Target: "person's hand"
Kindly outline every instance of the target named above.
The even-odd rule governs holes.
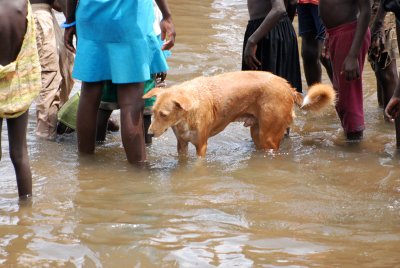
[[[169,50],[173,47],[175,42],[175,38],[176,34],[174,25],[171,18],[166,18],[168,19],[162,19],[160,23],[161,33],[161,40],[165,42],[164,43],[162,47],[162,50]]]
[[[360,77],[360,72],[359,63],[357,57],[347,56],[344,61],[341,74],[344,75],[347,81],[350,81],[361,78]]]
[[[399,115],[400,109],[400,98],[393,96],[390,100],[385,109],[385,114],[388,118],[389,120],[393,122]]]
[[[321,53],[321,57],[327,60],[331,59],[330,58],[329,49],[329,44],[327,39],[324,39],[322,46]]]
[[[256,57],[257,43],[252,42],[250,39],[249,39],[246,44],[243,57],[244,57],[244,61],[247,66],[252,70],[257,70],[261,65],[261,63]]]
[[[160,73],[156,73],[155,75],[156,87],[166,87],[166,83],[165,81],[167,74],[166,72],[162,72]]]
[[[369,49],[372,53],[374,57],[378,58],[378,57],[380,54],[382,49],[384,49],[385,45],[385,36],[384,29],[382,25],[383,24],[375,23],[374,23],[371,29],[372,36],[370,48]]]
[[[73,44],[73,37],[76,36],[76,26],[72,26],[72,27],[65,28],[64,37],[64,43],[67,49],[72,52],[74,53],[76,52],[75,48]]]

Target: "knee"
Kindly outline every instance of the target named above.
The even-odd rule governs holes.
[[[10,158],[15,168],[21,167],[25,164],[27,163],[28,155],[27,157],[27,152],[23,150],[13,150],[11,151],[10,152]]]
[[[303,47],[302,50],[302,55],[303,61],[309,62],[313,61],[317,61],[319,60],[318,49],[310,47]]]

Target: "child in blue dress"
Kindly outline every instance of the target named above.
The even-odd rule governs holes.
[[[142,162],[146,160],[143,130],[143,82],[150,79],[150,73],[163,72],[167,68],[165,57],[160,57],[161,53],[156,36],[153,30],[154,12],[152,0],[100,0],[96,1],[86,0],[72,0],[67,2],[67,18],[66,25],[71,27],[67,28],[65,34],[65,43],[70,50],[74,50],[72,43],[73,35],[77,35],[77,40],[76,56],[73,77],[82,81],[82,89],[78,108],[77,123],[78,148],[81,153],[94,154],[96,134],[96,120],[102,92],[104,81],[109,80],[118,85],[117,89],[120,111],[121,131],[122,141],[128,161],[132,163]],[[165,0],[155,0],[162,13],[163,18],[160,24],[162,32],[162,40],[167,39],[162,48],[168,50],[174,45],[175,37],[175,32],[170,12]]]

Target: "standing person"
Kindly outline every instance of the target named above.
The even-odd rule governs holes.
[[[392,97],[387,105],[385,109],[385,114],[389,119],[391,121],[395,121],[396,137],[396,147],[400,150],[400,116],[399,118],[400,110],[400,85],[399,80],[397,84]],[[387,12],[394,12],[396,19],[396,26],[397,42],[400,53],[400,5],[399,1],[389,0],[382,0],[381,4],[383,9]]]
[[[301,54],[303,61],[304,72],[308,87],[321,81],[322,72],[321,67],[321,63],[325,68],[330,79],[332,80],[332,68],[329,58],[321,56],[323,45],[325,38],[325,27],[323,24],[318,11],[319,0],[299,0],[297,8],[298,18],[299,36],[301,36]]]
[[[118,131],[120,129],[113,127],[110,117],[113,110],[119,109],[117,102],[117,90],[116,85],[107,80],[104,87],[97,119],[97,128],[96,141],[101,142],[105,141],[107,129],[108,130]],[[167,73],[167,66],[163,64],[163,65],[155,68],[160,72],[156,74],[150,73],[151,79],[144,82],[144,94],[145,94],[155,87],[166,87],[165,80]],[[151,123],[151,110],[156,98],[154,97],[145,100],[143,116],[144,126],[145,144],[152,144],[152,135],[148,134],[148,130]],[[154,18],[153,29],[159,43],[159,47],[163,48],[163,42],[161,39],[161,32],[160,23],[162,20],[162,14],[155,1],[153,0],[154,14]],[[154,57],[169,57],[171,53],[167,50],[159,51],[157,48]]]
[[[247,4],[250,18],[245,33],[243,47],[242,70],[257,70],[269,71],[288,80],[291,84],[298,92],[302,92],[302,88],[297,39],[296,34],[286,10],[293,10],[289,7],[294,1],[274,0],[263,1],[259,0],[247,0]]]
[[[0,0],[0,40],[4,40],[0,44],[0,133],[2,128],[3,118],[7,118],[9,147],[11,160],[14,166],[20,199],[28,197],[32,194],[32,177],[29,162],[26,139],[26,135],[28,119],[28,109],[32,102],[37,96],[41,88],[40,65],[36,43],[34,19],[32,15],[31,8],[27,0]],[[0,160],[1,158],[1,137],[0,139]]]
[[[333,72],[333,85],[338,94],[338,100],[336,104],[336,110],[341,121],[344,132],[348,140],[359,140],[363,138],[364,122],[363,100],[362,79],[362,73],[365,59],[370,43],[370,32],[368,27],[371,12],[369,2],[365,0],[320,0],[319,8],[321,18],[327,28],[329,51]]]
[[[398,81],[397,67],[396,62],[396,52],[397,48],[396,37],[396,25],[394,13],[386,13],[380,3],[380,0],[372,0],[372,13],[370,27],[371,25],[371,45],[368,52],[368,59],[375,74],[377,82],[377,90],[378,104],[384,108],[385,108],[393,94],[393,93]]]
[[[73,86],[72,72],[73,60],[73,54],[66,49],[63,43],[63,35],[53,12],[53,8],[60,7],[59,3],[54,0],[31,0],[32,7],[35,19],[37,32],[37,43],[42,71],[42,90],[36,103],[36,114],[37,118],[36,135],[43,138],[52,139],[56,138],[57,122],[57,113],[61,106],[67,101]]]
[[[160,49],[153,29],[154,13],[152,0],[105,0],[101,1],[81,0],[69,0],[67,4],[67,25],[72,26],[66,29],[65,36],[66,44],[69,49],[74,50],[72,42],[75,32],[78,38],[73,76],[82,81],[82,87],[78,110],[77,123],[78,148],[80,153],[93,154],[95,149],[96,129],[96,122],[104,81],[110,80],[117,85],[118,104],[120,108],[121,133],[122,141],[128,161],[132,163],[143,162],[146,158],[144,142],[143,117],[143,82],[150,79],[150,73],[157,73],[156,66],[167,65],[164,57],[153,57],[154,50]],[[163,49],[169,49],[174,45],[175,37],[175,31],[171,15],[166,0],[156,0],[157,4],[162,12],[163,18],[161,22],[162,39],[169,39],[163,44]]]

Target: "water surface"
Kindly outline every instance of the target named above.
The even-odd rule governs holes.
[[[393,126],[382,121],[382,111],[376,102],[375,79],[368,64],[364,71],[366,129],[364,141],[357,145],[350,145],[345,142],[339,121],[333,108],[323,118],[298,111],[290,136],[284,140],[280,150],[276,153],[255,151],[248,130],[238,123],[231,124],[225,131],[210,139],[207,157],[201,161],[196,160],[194,147],[190,147],[188,160],[184,162],[178,160],[175,138],[170,130],[147,148],[148,168],[137,170],[126,163],[119,133],[108,135],[106,143],[98,147],[94,158],[80,159],[77,154],[76,138],[74,134],[60,137],[54,142],[39,140],[34,135],[35,120],[33,107],[30,112],[28,143],[33,175],[34,199],[28,203],[18,203],[14,171],[8,156],[8,145],[5,126],[2,133],[3,159],[0,163],[0,267],[7,267],[400,267],[400,158],[396,152]],[[240,69],[241,63],[242,38],[247,20],[246,1],[232,0],[217,0],[191,1],[169,0],[177,32],[176,46],[169,61],[171,68],[167,78],[170,85],[201,75],[211,75]],[[324,72],[324,82],[329,82]]]

